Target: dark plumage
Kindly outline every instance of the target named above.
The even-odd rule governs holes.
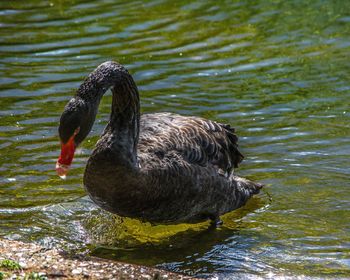
[[[131,76],[123,66],[115,62],[105,62],[92,72],[79,88],[77,94],[67,105],[61,117],[59,132],[63,146],[73,134],[76,147],[87,136],[94,122],[100,100],[107,89],[111,88],[113,95],[112,110],[109,122],[88,161],[84,176],[84,185],[93,201],[106,210],[121,215],[158,223],[199,222],[209,218],[217,222],[219,215],[241,207],[254,194],[258,193],[262,185],[234,175],[232,170],[244,159],[237,146],[237,137],[234,133],[234,129],[229,126],[198,117],[190,117],[169,113],[144,114],[140,116],[138,90]]]

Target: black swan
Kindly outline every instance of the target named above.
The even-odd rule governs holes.
[[[138,89],[128,70],[118,63],[110,61],[99,65],[85,80],[78,89],[76,95],[68,102],[60,118],[59,133],[61,144],[61,153],[56,165],[56,171],[61,177],[65,176],[72,161],[76,147],[84,140],[89,133],[95,120],[101,98],[110,87],[113,95],[110,119],[88,161],[83,179],[85,188],[93,201],[102,208],[118,215],[136,218],[154,223],[177,223],[184,222],[193,223],[211,219],[215,224],[220,222],[219,216],[244,205],[251,196],[258,193],[262,185],[234,175],[232,170],[244,159],[237,147],[237,137],[230,126],[198,117],[180,115],[169,113],[140,114],[140,106]]]

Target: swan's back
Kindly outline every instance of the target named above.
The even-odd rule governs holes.
[[[182,157],[182,159],[190,164],[197,165],[204,167],[209,166],[215,167],[218,173],[228,176],[231,172],[243,160],[243,155],[239,152],[237,143],[238,139],[234,133],[234,129],[229,126],[198,117],[190,117],[169,113],[158,113],[154,114],[148,114],[142,115],[140,123],[140,131],[138,149],[139,157],[147,169],[147,158],[157,156],[160,160],[168,153],[175,153]]]

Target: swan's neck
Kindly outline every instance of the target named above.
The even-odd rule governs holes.
[[[119,155],[121,164],[129,166],[136,166],[137,146],[139,131],[140,112],[139,109],[139,94],[135,83],[132,77],[122,65],[114,62],[107,62],[100,65],[96,70],[91,73],[78,90],[77,96],[84,100],[90,106],[91,113],[95,116],[91,119],[94,120],[96,115],[99,104],[102,97],[107,90],[111,88],[113,96],[110,119],[108,124],[104,131],[100,140],[97,145],[97,148],[104,149],[108,149],[112,152]]]

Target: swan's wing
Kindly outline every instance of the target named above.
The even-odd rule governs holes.
[[[237,147],[237,138],[233,129],[226,125],[196,117],[188,117],[167,113],[142,115],[140,123],[140,134],[138,146],[138,157],[141,174],[147,174],[143,187],[144,196],[149,198],[152,206],[157,205],[149,211],[152,220],[156,221],[161,217],[163,221],[176,222],[197,222],[207,218],[215,219],[222,214],[240,207],[254,194],[258,193],[261,185],[233,175],[231,171],[243,158]]]
[[[146,114],[141,117],[140,126],[140,134],[138,148],[139,157],[143,164],[147,164],[146,157],[157,157],[162,158],[169,153],[176,153],[184,160],[191,164],[195,164],[201,166],[208,166],[215,167],[218,173],[229,175],[233,168],[238,166],[244,156],[239,152],[237,143],[238,139],[234,133],[234,129],[229,126],[212,121],[197,117],[189,117],[168,113],[157,113],[155,114]]]

